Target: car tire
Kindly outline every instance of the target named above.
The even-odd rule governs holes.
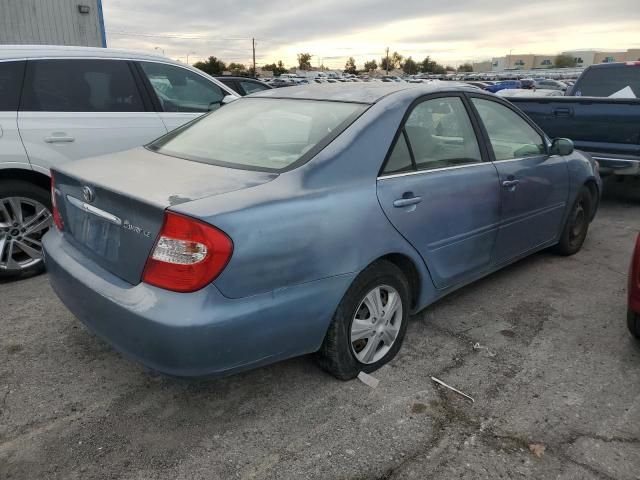
[[[635,338],[640,340],[640,314],[637,313],[630,310],[628,310],[627,315],[627,325],[630,332]]]
[[[573,205],[566,221],[558,244],[551,248],[558,255],[568,256],[573,255],[580,251],[583,245],[587,235],[593,209],[593,199],[591,193],[587,187],[582,187]]]
[[[359,274],[346,293],[338,306],[321,347],[315,356],[319,366],[339,379],[346,380],[354,378],[361,372],[370,373],[392,360],[400,349],[406,332],[410,307],[410,291],[408,282],[402,271],[393,263],[381,260],[374,263]],[[378,315],[370,308],[372,298],[380,299]],[[363,329],[370,328],[369,337],[352,339],[364,335]],[[399,310],[396,306],[399,301]]]
[[[0,181],[0,247],[0,278],[16,278],[41,273],[44,269],[44,263],[41,257],[37,259],[35,254],[38,250],[41,254],[41,239],[52,223],[50,191],[28,182],[18,180]],[[13,209],[18,204],[21,212],[17,218]],[[30,228],[40,228],[30,234],[22,236]],[[39,227],[48,221],[46,229]],[[8,259],[10,251],[12,255],[12,262]],[[19,245],[25,245],[25,250],[20,249]],[[12,249],[9,242],[15,242]],[[26,253],[28,246],[30,254]]]

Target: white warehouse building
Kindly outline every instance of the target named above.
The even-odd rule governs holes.
[[[0,0],[0,44],[38,44],[106,47],[106,39],[102,7],[102,0]]]

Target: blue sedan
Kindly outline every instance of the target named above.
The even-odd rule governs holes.
[[[468,86],[449,84],[370,83],[364,84],[316,85],[270,90],[237,100],[141,148],[71,163],[53,171],[52,192],[56,227],[44,237],[45,258],[53,288],[65,304],[87,327],[125,354],[156,370],[182,376],[225,374],[313,352],[320,366],[340,379],[350,379],[361,371],[371,372],[393,359],[403,343],[409,316],[458,288],[542,249],[552,248],[561,255],[571,255],[581,249],[599,202],[601,185],[596,163],[565,139],[551,140],[512,104]]]

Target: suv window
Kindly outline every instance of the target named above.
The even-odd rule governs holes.
[[[406,122],[405,128],[414,158],[417,170],[440,168],[475,163],[482,161],[476,136],[466,110],[462,101],[458,96],[448,98],[440,98],[424,101],[415,107]]]
[[[183,68],[168,64],[148,62],[140,62],[159,100],[164,112],[205,112],[219,108],[221,100],[228,94],[222,88],[200,75]]]
[[[17,111],[20,97],[20,92],[23,78],[25,62],[21,61],[15,62],[0,62],[0,111]]]
[[[54,60],[35,60],[27,62],[27,68],[23,98],[20,109],[24,111],[79,112],[121,112],[144,111],[144,106],[129,66],[126,61],[112,60],[58,59]]]
[[[519,115],[510,109],[496,102],[472,97],[472,101],[476,108],[487,131],[496,160],[506,160],[540,155],[546,152],[544,138]]]
[[[628,87],[632,90],[635,96],[640,98],[640,66],[630,65],[621,65],[602,68],[591,68],[585,71],[579,79],[574,88],[574,95],[579,96],[584,96],[607,97]]]
[[[241,87],[247,95],[264,90],[269,89],[269,87],[258,82],[254,82],[249,80],[240,80],[239,83]]]

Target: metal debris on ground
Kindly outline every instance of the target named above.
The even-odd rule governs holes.
[[[358,375],[357,378],[365,384],[374,389],[378,386],[379,382],[380,381],[376,378],[366,373],[361,371]]]
[[[431,377],[432,381],[433,381],[457,393],[461,395],[475,403],[475,402],[474,398],[451,386],[440,380],[435,377]]]
[[[488,347],[484,346],[483,346],[478,342],[477,342],[473,345],[473,349],[476,350],[485,350],[488,356],[491,357],[495,357],[496,355],[496,353],[491,351]]]

